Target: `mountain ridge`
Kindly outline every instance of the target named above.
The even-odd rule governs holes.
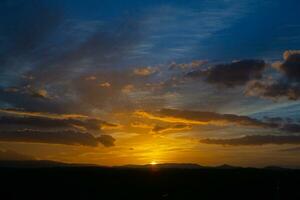
[[[215,166],[204,166],[199,164],[193,163],[168,163],[154,164],[156,165],[150,164],[139,165],[137,164],[132,164],[117,166],[106,166],[94,164],[71,163],[66,163],[57,161],[47,160],[0,160],[0,168],[40,168],[63,167],[86,167],[105,168],[128,169],[183,169],[218,169],[223,170],[246,169],[254,169],[277,170],[290,170],[295,169],[299,170],[300,168],[295,168],[276,166],[266,166],[261,168],[253,167],[248,167],[234,166],[226,164]]]

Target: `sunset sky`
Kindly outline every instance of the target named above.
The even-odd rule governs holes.
[[[115,0],[0,0],[0,159],[32,159],[105,165],[145,164],[153,162],[160,163],[197,163],[203,165],[219,165],[224,164],[259,167],[271,165],[300,167],[300,11],[300,1],[292,0]]]

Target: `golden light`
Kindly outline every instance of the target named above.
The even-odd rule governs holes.
[[[158,164],[157,163],[156,161],[153,161],[149,164],[154,165]]]

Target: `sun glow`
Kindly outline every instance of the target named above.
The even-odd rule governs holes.
[[[157,162],[155,161],[153,161],[149,164],[153,165],[157,165]]]

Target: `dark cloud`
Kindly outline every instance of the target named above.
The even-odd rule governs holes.
[[[99,142],[106,146],[112,146],[114,139],[110,136],[102,136],[102,127],[113,127],[118,126],[96,118],[90,118],[86,116],[73,114],[74,115],[62,115],[47,113],[38,113],[13,110],[1,110],[0,125],[0,140],[3,141],[26,142],[30,142],[51,143],[56,144],[77,145],[96,146]],[[110,137],[110,140],[107,138]]]
[[[245,90],[245,94],[252,96],[257,96],[261,97],[274,99],[283,98],[287,98],[290,100],[298,100],[300,96],[300,51],[284,51],[284,61],[275,63],[273,66],[281,73],[279,78],[275,79],[270,78],[265,80],[254,80],[249,82]]]
[[[109,104],[111,99],[121,99],[118,94],[111,98],[103,92],[95,98],[89,98],[93,95],[88,92],[90,88],[84,88],[87,84],[83,83],[81,78],[86,75],[92,75],[124,65],[123,59],[128,59],[132,48],[139,42],[139,21],[125,14],[107,21],[98,19],[91,22],[86,19],[69,19],[64,13],[65,11],[63,5],[59,1],[51,2],[43,2],[35,0],[23,1],[0,2],[0,9],[1,13],[0,24],[0,40],[5,42],[0,46],[0,62],[2,71],[0,73],[2,80],[0,87],[0,104],[7,104],[12,107],[35,111],[63,113],[72,112],[88,113],[92,109],[100,107],[102,108]],[[96,90],[101,90],[99,82],[94,88],[95,94],[99,94]],[[31,90],[25,87],[31,85]],[[121,94],[121,88],[117,91]],[[115,90],[116,83],[113,86]]]
[[[262,118],[264,119],[263,120],[270,123],[282,123],[286,121],[286,119],[279,117],[270,117],[266,116]],[[287,120],[289,120],[288,118]]]
[[[100,130],[102,125],[114,127],[116,125],[97,119],[92,119],[94,118],[88,119],[72,118],[68,118],[62,119],[37,116],[27,116],[23,117],[9,116],[4,116],[0,117],[0,127],[3,126],[13,126],[14,128],[18,127],[35,128],[43,128],[47,129],[52,128],[71,128],[80,127],[84,128],[88,130]]]
[[[286,123],[288,124],[285,124],[279,129],[287,132],[296,133],[300,133],[300,124],[290,123]]]
[[[260,135],[253,135],[251,136],[246,136],[238,138],[226,139],[203,139],[199,141],[202,143],[208,144],[227,145],[231,145],[235,146],[242,145],[259,145],[274,144],[278,145],[289,144],[300,144],[300,136],[296,135],[287,135],[283,136],[269,135],[264,135],[266,136]]]
[[[154,114],[146,112],[140,111],[136,112],[137,115],[154,120],[165,122],[171,124],[178,123],[175,125],[171,125],[163,126],[157,125],[151,130],[154,132],[161,132],[171,130],[189,129],[194,125],[204,125],[227,126],[232,125],[253,127],[254,128],[266,129],[270,129],[282,132],[291,133],[300,133],[300,123],[294,123],[294,121],[288,118],[279,118],[281,117],[274,118],[270,118],[266,117],[262,119],[258,119],[252,118],[248,116],[243,116],[232,114],[222,114],[214,112],[196,111],[185,110],[171,109],[162,109]]]
[[[240,126],[247,126],[255,128],[268,129],[280,132],[287,133],[300,133],[300,124],[295,122],[289,118],[283,118],[277,117],[275,118],[265,117],[262,119],[258,119],[252,118],[248,116],[243,116],[231,114],[222,114],[214,112],[196,111],[187,110],[169,109],[162,109],[155,114],[150,113],[141,111],[136,112],[137,115],[147,118],[164,122],[171,124],[178,123],[175,125],[163,125],[165,126],[158,125],[154,126],[152,130],[154,132],[174,131],[188,129],[192,128],[192,125],[207,125],[226,126],[234,124]]]
[[[272,124],[267,124],[263,122],[256,119],[251,118],[247,116],[242,116],[231,114],[221,114],[213,112],[197,111],[182,110],[172,109],[163,109],[158,113],[164,116],[173,117],[178,118],[197,121],[202,122],[225,122],[248,126],[267,127],[272,127]]]
[[[23,154],[10,150],[0,150],[0,160],[34,160],[36,159],[32,156]]]
[[[282,152],[293,152],[297,153],[300,152],[300,146],[298,147],[283,149],[279,150]]]
[[[251,96],[258,96],[266,98],[275,99],[286,97],[290,100],[298,100],[300,96],[300,84],[296,83],[292,83],[288,81],[284,80],[278,80],[280,81],[274,80],[269,80],[263,81],[255,80],[248,83],[246,88],[245,90],[245,94]]]
[[[60,99],[52,99],[41,97],[40,94],[38,98],[37,94],[36,94],[29,92],[24,92],[20,90],[12,90],[12,88],[1,88],[0,86],[0,102],[3,104],[8,104],[10,108],[11,107],[19,108],[23,108],[27,110],[45,112],[50,112],[63,113],[70,110],[70,106],[72,105],[72,101],[67,102],[63,101],[58,100]]]
[[[112,136],[108,135],[102,135],[100,136],[96,139],[106,147],[110,147],[115,146],[114,141],[115,143],[115,140]]]
[[[71,87],[76,91],[77,97],[77,103],[86,110],[94,108],[99,108],[111,110],[119,110],[132,108],[132,104],[125,91],[126,86],[131,85],[129,86],[135,87],[131,84],[136,81],[136,77],[132,76],[131,72],[127,70],[103,70],[102,72],[98,71],[97,73],[93,74],[97,79],[93,81],[85,80],[87,76],[83,76],[79,78],[74,80]],[[103,83],[109,83],[109,87],[104,87]]]
[[[33,88],[29,85],[24,86],[26,87],[10,87],[2,89],[2,92],[11,93],[18,93],[25,96],[29,96],[33,98],[43,99],[48,100],[50,100],[50,97],[47,91],[48,90],[42,89],[44,88],[36,89],[38,88]]]
[[[156,125],[156,127],[155,125],[152,129],[153,132],[159,132],[163,131],[167,129],[167,127],[164,127]]]
[[[205,60],[195,60],[190,63],[176,63],[174,62],[170,64],[169,69],[170,70],[184,70],[193,69],[201,67],[209,62]]]
[[[263,121],[269,123],[280,124],[284,125],[285,124],[291,124],[296,121],[289,117],[274,117],[264,116],[262,120]]]
[[[278,68],[288,79],[296,81],[300,81],[300,51],[286,51],[284,54],[284,62],[279,65]]]
[[[207,69],[203,70],[197,70],[190,72],[185,76],[195,78],[202,78],[209,83],[214,84],[222,85],[228,87],[232,87],[242,85],[253,79],[258,79],[262,77],[262,73],[266,65],[263,60],[243,60],[225,64],[219,64]]]
[[[7,131],[1,130],[0,133],[0,141],[13,142],[17,142],[40,143],[54,144],[75,145],[79,145],[96,147],[100,141],[104,146],[107,146],[107,141],[102,140],[100,136],[100,138],[95,137],[89,133],[69,130],[65,130],[59,131],[61,130],[53,131],[47,131],[33,130],[27,129],[29,130],[23,130]]]
[[[156,133],[160,133],[170,131],[177,131],[189,129],[191,128],[191,126],[184,124],[175,124],[177,125],[165,126],[155,125],[152,129],[151,131]]]

